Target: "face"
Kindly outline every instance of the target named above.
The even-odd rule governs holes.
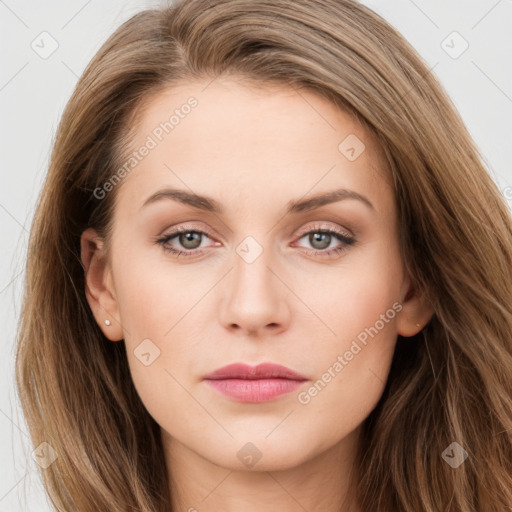
[[[218,78],[211,83],[197,82],[162,92],[148,102],[132,143],[136,161],[118,186],[111,251],[104,267],[91,266],[89,301],[106,336],[114,341],[124,339],[133,382],[147,410],[161,427],[167,445],[178,445],[216,464],[229,468],[240,468],[256,458],[260,470],[284,469],[307,461],[349,439],[373,409],[383,392],[398,334],[412,335],[411,322],[420,321],[412,301],[405,301],[409,285],[399,251],[395,197],[382,152],[376,140],[351,117],[312,92],[273,87],[255,88],[239,80]],[[270,373],[244,375],[233,373],[217,379],[204,379],[216,370],[236,362],[253,367],[267,362],[288,368],[294,375],[270,368]],[[104,326],[104,318],[111,319],[111,327]],[[82,238],[95,235],[89,229]]]

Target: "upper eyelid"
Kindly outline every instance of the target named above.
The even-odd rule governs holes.
[[[351,230],[345,227],[332,226],[324,225],[320,222],[312,226],[308,226],[299,232],[303,235],[313,231],[324,231],[344,232],[349,237],[355,236]]]
[[[298,240],[302,238],[309,233],[323,231],[335,233],[337,235],[349,239],[355,240],[356,236],[347,228],[322,225],[324,223],[316,221],[318,223],[312,226],[308,226],[301,230],[295,237]],[[180,233],[187,232],[196,232],[206,236],[212,240],[217,238],[207,230],[202,228],[198,228],[194,226],[182,226],[180,225],[172,229],[169,233],[165,233],[161,235],[160,239],[172,239],[177,237]]]
[[[326,225],[322,225],[322,222],[318,222],[318,223],[312,226],[305,227],[305,228],[300,230],[300,237],[312,231],[323,231],[321,230],[330,231],[345,231],[348,236],[354,236],[351,230],[345,227],[340,227],[342,228]],[[174,236],[178,233],[183,232],[198,232],[202,234],[205,234],[211,238],[214,237],[208,229],[203,228],[199,228],[195,226],[184,226],[180,225],[172,229],[167,233],[164,232],[161,236],[164,237],[170,236]]]

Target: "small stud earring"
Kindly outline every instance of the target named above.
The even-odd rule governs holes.
[[[111,324],[110,320],[105,320],[105,324],[108,326],[112,325]]]
[[[417,323],[416,325],[417,327],[421,327],[421,324]]]

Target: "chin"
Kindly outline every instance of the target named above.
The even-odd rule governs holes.
[[[263,436],[252,436],[248,433],[241,438],[232,439],[225,443],[217,443],[213,453],[203,453],[204,445],[200,447],[203,451],[197,452],[214,464],[235,471],[281,471],[296,467],[319,455],[325,448],[312,445],[307,436],[294,435],[288,432],[285,440],[277,436],[273,439],[274,433],[267,439]]]

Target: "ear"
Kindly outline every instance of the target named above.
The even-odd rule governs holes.
[[[123,339],[124,335],[120,320],[110,264],[104,252],[104,242],[94,229],[89,228],[81,234],[81,259],[85,275],[85,290],[87,299],[96,321],[106,337],[112,341],[119,341]],[[108,320],[109,325],[104,322]]]
[[[433,307],[423,294],[421,294],[417,286],[412,281],[408,275],[403,284],[401,292],[401,299],[402,309],[397,317],[397,326],[398,334],[404,337],[410,337],[421,331],[429,321],[433,314]]]

